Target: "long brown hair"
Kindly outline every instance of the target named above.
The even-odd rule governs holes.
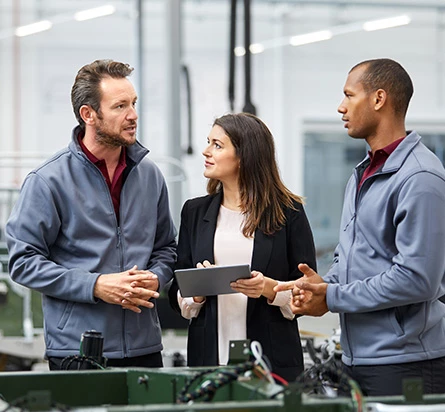
[[[279,230],[285,223],[285,208],[295,209],[294,202],[303,203],[302,198],[292,193],[284,184],[281,179],[275,157],[275,147],[273,137],[267,126],[257,117],[248,113],[226,114],[216,119],[213,124],[221,127],[230,139],[240,160],[239,181],[239,187],[241,198],[241,208],[246,217],[243,234],[248,237],[252,236],[257,228],[269,236]],[[207,192],[212,195],[222,191],[222,185],[219,180],[210,178],[207,185]]]

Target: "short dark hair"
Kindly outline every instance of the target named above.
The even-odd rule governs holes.
[[[103,78],[107,77],[118,78],[125,78],[131,74],[134,69],[127,64],[107,59],[103,60],[97,60],[80,68],[77,74],[71,90],[71,101],[74,113],[78,122],[82,129],[85,129],[85,124],[79,113],[81,106],[88,105],[99,114],[100,112],[101,94],[99,85]]]
[[[302,198],[290,192],[285,186],[281,179],[275,156],[275,146],[272,134],[263,121],[253,114],[245,113],[227,114],[214,120],[213,126],[220,126],[231,140],[240,161],[239,180],[239,188],[241,196],[241,207],[246,216],[246,221],[242,231],[245,236],[252,236],[257,228],[261,229],[264,233],[269,235],[279,230],[285,223],[284,208],[295,208],[294,202],[302,203]],[[222,185],[219,180],[210,178],[207,185],[207,192],[212,195],[222,190]]]
[[[358,67],[365,66],[365,70],[360,80],[366,92],[373,92],[379,89],[385,90],[392,104],[395,114],[404,116],[407,111],[409,103],[414,91],[412,80],[404,68],[396,61],[386,58],[367,60],[357,64],[351,69],[349,73]]]

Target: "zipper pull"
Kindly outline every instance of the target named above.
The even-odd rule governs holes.
[[[119,248],[121,244],[121,230],[119,226],[117,229],[117,235],[118,239],[117,248]]]
[[[346,225],[343,230],[346,231],[349,226],[354,219],[355,219],[356,215],[356,213],[354,213],[349,221]]]

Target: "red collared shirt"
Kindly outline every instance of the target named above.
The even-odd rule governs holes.
[[[406,137],[402,137],[383,148],[376,151],[373,155],[371,151],[368,152],[370,159],[370,163],[364,171],[359,184],[358,188],[359,190],[362,185],[366,178],[371,176],[381,169],[388,158],[391,154],[403,140]]]
[[[104,177],[111,194],[113,204],[116,216],[119,222],[120,197],[123,184],[123,172],[127,166],[126,161],[126,148],[122,147],[120,158],[113,177],[113,181],[110,180],[105,160],[101,160],[96,158],[87,148],[82,141],[84,135],[79,135],[78,140],[82,150],[90,161],[98,167]]]

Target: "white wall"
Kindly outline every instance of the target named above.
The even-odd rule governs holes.
[[[278,151],[277,155],[284,180],[296,193],[303,194],[302,141],[305,120],[317,118],[337,122],[339,131],[342,127],[336,108],[342,97],[342,89],[348,70],[361,60],[378,57],[389,57],[401,62],[412,76],[415,86],[415,93],[408,117],[419,119],[429,117],[442,120],[444,112],[444,33],[440,26],[442,15],[419,0],[419,8],[376,7],[325,5],[292,5],[290,1],[283,3],[252,1],[252,41],[256,42],[319,30],[348,23],[408,13],[413,21],[407,26],[375,32],[360,32],[341,35],[329,41],[298,47],[277,47],[252,57],[252,100],[260,117],[268,124],[275,136]],[[99,58],[114,58],[138,67],[137,54],[136,21],[134,17],[135,1],[113,1],[119,11],[113,16],[81,23],[70,21],[54,25],[51,31],[20,39],[20,50],[15,49],[13,37],[0,37],[0,154],[14,150],[40,152],[44,156],[66,145],[75,122],[70,103],[70,90],[77,70],[83,65]],[[205,193],[201,151],[214,118],[229,111],[228,82],[229,1],[183,0],[183,62],[188,65],[191,74],[195,155],[183,157],[183,164],[188,177],[183,194],[185,198]],[[156,157],[170,154],[166,136],[166,102],[165,5],[162,0],[151,0],[144,3],[144,68],[143,106],[139,110],[144,119],[145,136],[140,137]],[[21,1],[22,25],[46,17],[58,16],[105,3],[100,1],[40,0]],[[3,0],[0,4],[0,33],[12,27],[13,0]],[[243,58],[237,60],[236,111],[242,110],[244,102]],[[20,177],[2,168],[0,175],[0,186],[19,184],[25,169]],[[238,32],[239,43],[243,43],[242,10],[240,6]],[[12,82],[12,73],[18,70],[20,76],[19,90]],[[13,67],[13,55],[19,52],[21,67]],[[14,104],[16,96],[22,97],[18,114]],[[20,120],[20,135],[13,124],[16,115]]]

